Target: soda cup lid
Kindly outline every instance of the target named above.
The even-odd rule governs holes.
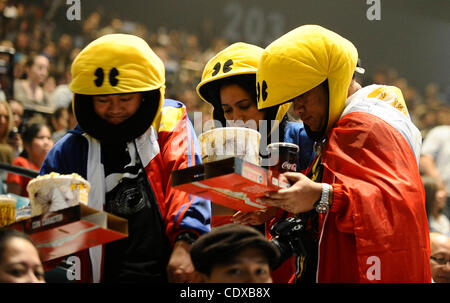
[[[295,149],[296,152],[300,151],[299,150],[299,146],[293,143],[283,142],[275,142],[277,143],[272,143],[267,146],[266,149],[268,151],[270,151],[272,149],[278,149],[280,147],[286,147],[290,148]]]

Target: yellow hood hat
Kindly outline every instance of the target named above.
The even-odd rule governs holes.
[[[92,95],[101,95],[143,92],[143,101],[137,115],[140,115],[133,120],[145,120],[145,122],[133,121],[124,121],[123,130],[115,129],[115,131],[124,133],[123,139],[129,140],[137,134],[124,134],[131,129],[137,129],[139,135],[149,127],[159,113],[163,104],[165,88],[165,70],[163,62],[143,39],[133,35],[123,34],[111,34],[100,37],[89,44],[77,55],[72,65],[72,80],[70,88],[74,94],[73,103],[74,114],[79,124],[83,130],[98,139],[105,139],[105,131],[112,140],[116,139],[110,125],[105,125],[92,111]]]
[[[285,103],[317,86],[327,79],[329,88],[329,111],[328,122],[325,133],[333,126],[343,111],[350,83],[357,64],[358,54],[356,48],[351,42],[337,34],[318,25],[303,25],[289,32],[271,43],[264,51],[258,66],[257,76],[258,108],[262,109]]]
[[[232,76],[243,75],[255,75],[255,93],[256,91],[256,78],[257,66],[263,52],[262,48],[254,45],[241,42],[237,42],[229,46],[218,53],[207,62],[203,71],[201,81],[197,86],[196,90],[201,99],[209,103],[214,106],[213,118],[223,122],[224,118],[221,112],[220,95],[218,81]],[[289,105],[284,105],[279,108],[276,116],[276,120],[280,121],[289,109]]]
[[[111,34],[100,37],[89,44],[78,54],[72,65],[72,81],[69,88],[76,94],[93,95],[116,94],[124,93],[141,92],[158,89],[165,88],[165,72],[164,65],[160,58],[156,55],[145,41],[141,38],[133,35],[123,34]]]

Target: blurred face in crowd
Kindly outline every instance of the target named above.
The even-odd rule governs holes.
[[[437,188],[436,195],[436,199],[435,206],[438,210],[438,212],[440,212],[445,208],[447,196],[447,192],[445,187],[444,186],[440,186]]]
[[[22,122],[24,111],[24,110],[23,106],[19,103],[11,100],[10,105],[13,115],[14,120],[14,124],[16,127],[20,127],[19,126]]]
[[[36,56],[36,57],[33,64],[30,68],[28,74],[29,80],[35,83],[43,84],[47,78],[48,76],[49,64],[49,60],[44,56]]]
[[[93,96],[93,100],[94,108],[95,113],[110,124],[117,125],[123,122],[132,116],[139,109],[142,99],[142,93],[129,93],[127,94],[101,95],[97,96]]]
[[[0,260],[0,282],[13,283],[44,283],[44,270],[37,251],[35,247],[27,240],[18,237],[10,238],[7,243],[3,254]]]
[[[9,116],[8,111],[5,105],[4,104],[0,104],[0,138],[4,138],[5,135],[8,130],[9,122]]]
[[[437,233],[430,233],[430,248],[431,254],[430,259],[431,271],[434,282],[441,283],[450,283],[450,238],[445,235]]]
[[[67,109],[63,108],[65,109],[62,109],[59,115],[59,117],[52,117],[52,124],[56,131],[67,129],[69,125],[69,115]]]
[[[247,248],[235,257],[230,264],[218,264],[214,265],[209,276],[201,274],[202,277],[201,282],[212,283],[271,283],[272,279],[270,273],[270,269],[267,258],[260,249],[254,248]]]
[[[250,94],[237,84],[223,85],[220,90],[220,95],[222,107],[226,120],[242,120],[244,123],[250,120],[254,120],[256,123],[256,125],[259,125],[259,121],[264,119],[264,113],[257,110],[257,106],[252,100]]]
[[[42,163],[42,162],[47,154],[53,146],[53,142],[50,129],[46,126],[42,126],[39,131],[29,144],[25,144],[25,149],[27,150],[29,159],[33,161],[35,164]]]
[[[293,100],[294,104],[294,112],[299,116],[303,123],[309,126],[313,132],[319,132],[323,130],[326,126],[327,121],[329,100],[328,95],[328,91],[326,87],[322,84],[297,97]]]

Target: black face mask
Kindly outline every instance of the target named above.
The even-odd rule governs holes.
[[[115,125],[109,123],[101,118],[95,113],[93,103],[92,96],[77,94],[75,95],[74,106],[75,113],[79,126],[89,135],[104,143],[113,143],[128,142],[144,134],[152,124],[157,114],[160,100],[160,90],[152,90],[154,91],[143,92],[143,98],[140,106],[136,113],[122,123]]]

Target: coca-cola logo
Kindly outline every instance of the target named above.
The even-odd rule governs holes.
[[[281,167],[283,170],[296,171],[296,164],[294,163],[290,163],[286,161],[282,163]]]

